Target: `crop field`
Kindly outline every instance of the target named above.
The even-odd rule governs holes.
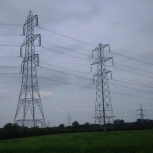
[[[105,134],[101,132],[91,133],[92,132],[86,133],[77,133],[61,134],[51,135],[32,137],[26,138],[22,138],[6,140],[1,140],[0,143],[0,153],[153,153],[153,130],[143,130],[139,131],[126,131],[108,132]]]

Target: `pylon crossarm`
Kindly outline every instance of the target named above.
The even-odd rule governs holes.
[[[104,72],[102,72],[107,74],[111,72],[110,70],[104,70]]]
[[[27,40],[24,40],[23,45],[22,43],[21,48],[26,45],[31,44],[31,41],[27,42]],[[35,34],[32,40],[33,42],[37,37],[41,37],[40,34],[36,34],[36,36]],[[39,40],[39,42],[39,47],[41,44]]]
[[[105,62],[111,59],[114,59],[111,57],[105,57],[104,60]]]
[[[33,21],[35,19],[39,17],[36,15],[29,14],[29,16],[28,16],[26,21],[24,25],[24,27]],[[30,17],[30,21],[28,20]],[[37,25],[36,24],[36,26],[37,26]]]
[[[90,65],[100,64],[100,63],[99,59],[97,59]]]
[[[102,44],[103,49],[104,48],[110,45],[108,44]]]

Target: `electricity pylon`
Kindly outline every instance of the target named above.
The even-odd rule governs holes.
[[[109,123],[113,123],[114,125],[114,119],[112,105],[111,100],[109,87],[107,74],[111,72],[112,71],[106,70],[106,67],[105,62],[113,58],[111,57],[105,57],[104,54],[104,48],[109,47],[109,51],[110,49],[110,48],[108,44],[102,44],[100,43],[97,48],[95,48],[92,52],[92,58],[93,56],[93,52],[97,51],[97,59],[90,65],[97,65],[97,72],[94,76],[93,74],[93,82],[94,84],[94,79],[95,75],[97,77],[96,84],[96,94],[95,111],[95,127],[98,123],[101,127],[103,125],[104,134],[106,131],[106,124]]]
[[[20,49],[20,55],[22,58],[22,47],[25,46],[25,52],[21,66],[22,80],[20,93],[15,116],[14,122],[21,126],[34,127],[38,126],[39,123],[42,127],[45,127],[45,120],[42,106],[41,101],[38,85],[37,75],[37,71],[36,67],[39,66],[39,55],[35,53],[35,47],[34,42],[36,38],[39,38],[39,46],[41,46],[41,35],[39,34],[34,34],[34,26],[38,26],[38,17],[37,15],[33,15],[31,11],[30,11],[25,23],[23,27],[23,35],[25,35],[25,30],[26,32],[26,37]],[[19,117],[19,112],[21,112],[21,108],[23,108],[23,118]],[[38,111],[38,113],[40,117],[39,120],[36,116],[36,112],[37,108],[40,113]],[[32,114],[27,117],[27,113],[29,109],[31,113]]]
[[[140,105],[140,109],[136,110],[141,112],[139,113],[141,114],[137,114],[136,116],[140,115],[139,116],[141,117],[139,118],[141,121],[142,126],[144,122],[144,116],[147,116],[145,115],[144,115],[143,111],[147,111],[143,109],[142,110],[142,105]]]
[[[68,114],[68,126],[71,126],[71,116],[72,115]]]

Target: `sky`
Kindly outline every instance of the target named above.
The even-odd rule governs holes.
[[[106,57],[113,57],[114,67],[111,61],[106,62],[107,69],[111,71],[112,75],[108,74],[111,99],[115,119],[123,119],[127,122],[132,122],[139,118],[138,114],[141,104],[147,119],[153,119],[153,70],[152,72],[153,62],[152,44],[153,36],[153,0],[118,0],[114,1],[102,0],[48,0],[0,0],[0,127],[2,127],[7,123],[13,123],[16,111],[21,85],[22,76],[20,72],[23,59],[20,55],[20,47],[26,37],[22,35],[23,27],[30,10],[34,15],[38,15],[39,26],[34,28],[36,34],[41,34],[42,40],[42,46],[38,48],[38,41],[35,41],[35,52],[39,55],[40,61],[40,65],[37,69],[38,82],[42,105],[46,123],[50,126],[57,126],[62,123],[68,126],[68,113],[71,117],[71,123],[76,120],[81,124],[87,122],[94,123],[96,92],[96,84],[93,84],[93,76],[96,72],[96,67],[94,65],[91,73],[90,66],[96,58],[96,53],[94,53],[94,59],[92,59],[92,51],[97,47],[99,43],[110,45],[110,54],[108,49],[104,50]]]

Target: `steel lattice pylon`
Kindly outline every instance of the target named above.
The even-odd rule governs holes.
[[[93,56],[93,52],[96,51],[97,51],[97,59],[90,65],[97,65],[97,72],[93,77],[93,82],[95,76],[97,77],[96,84],[96,94],[95,111],[95,125],[103,125],[104,131],[105,133],[106,131],[106,124],[111,123],[115,124],[114,123],[114,118],[113,113],[111,100],[109,87],[107,74],[112,71],[110,71],[106,70],[106,67],[105,62],[113,58],[111,57],[105,57],[104,54],[104,48],[110,45],[106,44],[103,44],[103,45],[100,43],[97,48],[95,48],[92,52],[92,58]]]
[[[137,114],[136,116],[140,116],[140,118],[139,119],[141,120],[142,126],[144,123],[144,116],[147,116],[143,114],[145,113],[142,111],[147,111],[143,109],[142,106],[143,105],[140,105],[140,109],[136,110],[141,112],[139,113],[141,114]]]
[[[41,38],[40,34],[34,34],[34,26],[38,26],[38,19],[37,15],[32,15],[32,14],[31,10],[30,12],[23,27],[23,35],[25,35],[25,30],[26,32],[26,37],[20,49],[20,55],[22,58],[22,47],[25,46],[25,52],[21,66],[22,80],[18,103],[15,116],[14,122],[21,126],[35,127],[39,125],[37,124],[41,124],[42,127],[45,127],[45,120],[42,106],[41,101],[38,85],[37,74],[37,70],[36,68],[39,64],[39,55],[37,54],[35,54],[35,49],[34,40],[37,38],[39,38],[39,47],[41,44]],[[40,119],[36,118],[36,110],[37,106],[40,113]],[[23,108],[23,116],[21,120],[19,117],[19,111],[20,113],[22,106]],[[31,117],[29,118],[27,118],[27,113],[29,109],[31,113]],[[35,24],[34,22],[35,20]]]

